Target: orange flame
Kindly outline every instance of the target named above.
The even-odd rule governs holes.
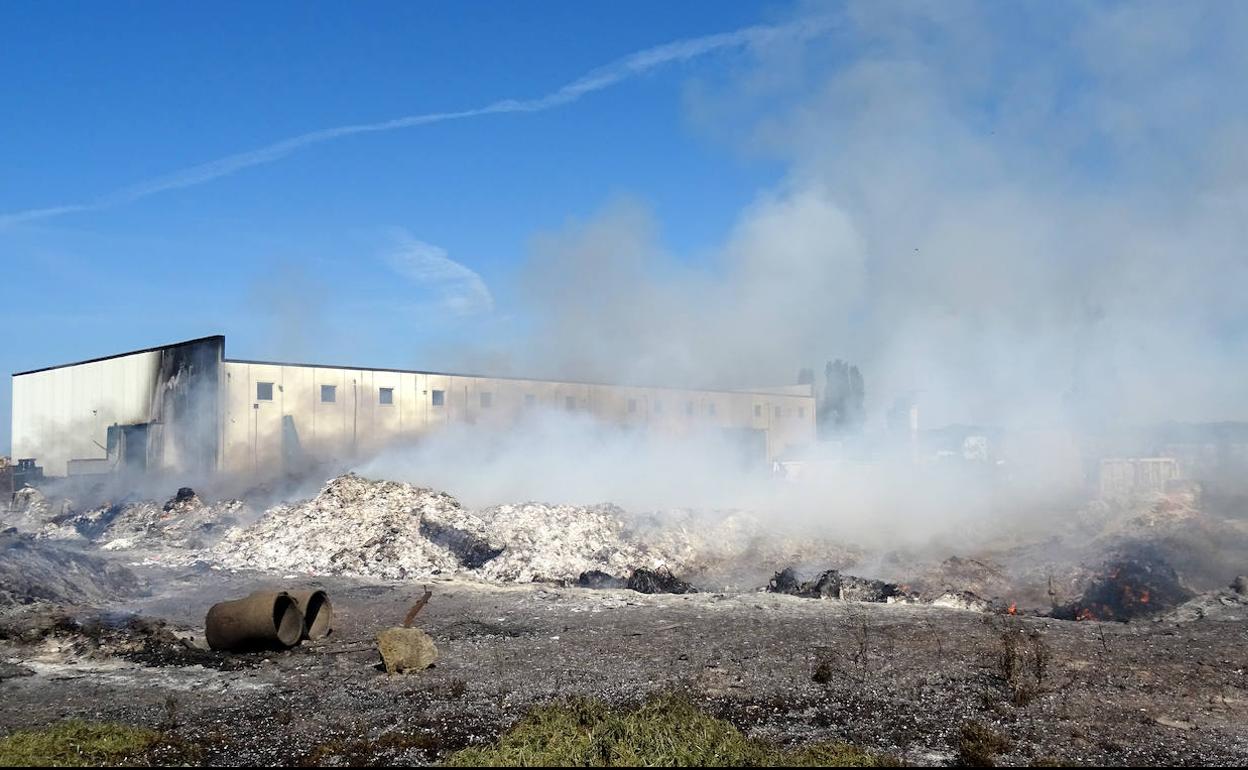
[[[1012,602],[1009,606],[1007,610],[1007,614],[1012,615],[1017,615],[1017,606],[1015,602]]]

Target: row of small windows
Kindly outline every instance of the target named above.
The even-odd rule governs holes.
[[[755,404],[754,409],[754,416],[760,419],[763,415],[763,406]],[[782,407],[778,406],[774,406],[774,417],[778,419],[783,417]],[[799,407],[796,408],[796,413],[798,418],[805,419],[805,407]]]
[[[256,401],[272,401],[274,397],[274,382],[256,382]],[[320,399],[322,403],[336,403],[337,385],[320,385]],[[380,388],[378,398],[380,404],[393,404],[393,388]]]
[[[274,382],[256,382],[256,400],[261,401],[272,401],[274,397]],[[336,403],[337,385],[320,385],[320,402],[325,403]],[[394,405],[394,388],[378,388],[378,403],[382,405]],[[440,394],[440,391],[435,391],[435,394]]]
[[[256,397],[258,401],[273,401],[274,382],[257,382],[257,390]],[[320,395],[321,403],[336,403],[336,385],[321,385]],[[378,389],[378,404],[383,405],[394,405],[394,388],[384,387]],[[431,406],[441,406],[445,405],[445,390],[431,390]],[[493,408],[493,394],[489,392],[479,392],[479,401],[481,408]],[[576,410],[577,402],[575,396],[565,396],[565,408],[570,411]],[[627,402],[627,410],[629,414],[635,414],[639,408],[637,399],[630,398]],[[692,416],[695,411],[695,402],[687,401],[684,405],[684,414]],[[536,397],[532,394],[525,394],[524,399],[526,407],[536,406]],[[657,400],[653,402],[654,414],[663,414],[663,402]],[[712,402],[706,405],[706,413],[711,416],[717,415],[716,404]],[[754,408],[754,416],[761,419],[764,406],[756,404]],[[782,408],[778,406],[773,408],[775,418],[782,418]],[[797,417],[805,419],[805,407],[797,407]]]

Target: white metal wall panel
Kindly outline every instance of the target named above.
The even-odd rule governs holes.
[[[15,457],[35,457],[49,475],[65,475],[69,459],[101,459],[106,457],[107,429],[112,424],[124,425],[147,422],[160,353],[145,352],[125,356],[13,376],[13,450]]]

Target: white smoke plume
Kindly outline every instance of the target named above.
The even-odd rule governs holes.
[[[1248,418],[1242,385],[1248,372],[1248,264],[1242,253],[1248,212],[1248,104],[1239,85],[1248,74],[1248,54],[1235,41],[1248,30],[1248,11],[1235,4],[1080,5],[1067,14],[978,3],[851,3],[825,25],[830,32],[788,45],[755,47],[752,67],[689,87],[691,121],[753,153],[788,165],[782,183],[759,192],[710,259],[702,263],[664,249],[661,221],[684,216],[627,200],[607,204],[596,217],[535,238],[522,308],[535,319],[532,344],[511,347],[514,369],[590,379],[745,386],[793,381],[798,369],[841,356],[860,365],[867,380],[869,410],[877,420],[895,397],[917,391],[927,426],[952,423],[1093,428],[1170,420],[1215,420]]]
[[[688,86],[689,121],[716,140],[787,166],[782,182],[759,192],[708,259],[673,253],[664,245],[662,222],[684,216],[631,198],[606,203],[596,216],[535,237],[522,281],[520,311],[531,320],[531,335],[492,349],[472,348],[470,360],[509,361],[508,370],[564,378],[693,386],[743,387],[793,382],[799,369],[840,357],[860,365],[866,381],[868,432],[882,433],[884,411],[899,397],[916,394],[925,427],[960,423],[1004,428],[1010,463],[991,481],[950,470],[920,470],[898,446],[871,467],[850,467],[834,449],[811,451],[814,458],[843,464],[812,483],[780,486],[724,472],[713,447],[682,445],[666,450],[547,429],[536,444],[506,440],[473,464],[461,438],[452,439],[446,468],[436,452],[381,467],[410,479],[442,479],[455,493],[480,498],[613,499],[627,503],[751,507],[852,535],[904,541],[1026,518],[1071,508],[1094,455],[1080,455],[1080,436],[1170,420],[1207,421],[1248,418],[1242,383],[1248,378],[1248,265],[1242,254],[1248,212],[1248,104],[1239,85],[1248,74],[1248,55],[1238,41],[1248,30],[1248,10],[1223,4],[1079,5],[1060,15],[1041,8],[950,2],[893,4],[849,3],[822,24],[827,33],[792,45],[755,47],[751,66]]]

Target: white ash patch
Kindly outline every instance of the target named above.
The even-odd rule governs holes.
[[[35,487],[24,487],[13,494],[11,509],[14,514],[42,518],[48,518],[51,514],[51,505],[47,498]]]
[[[35,676],[54,681],[85,680],[95,686],[111,686],[146,690],[154,687],[186,693],[227,693],[271,689],[271,684],[237,676],[235,672],[217,671],[198,666],[175,666],[155,667],[113,659],[105,661],[84,661],[54,648],[44,652],[40,659],[23,661],[23,665],[33,671]]]
[[[35,533],[39,539],[69,541],[86,541],[109,551],[132,551],[141,553],[145,562],[186,563],[198,559],[198,552],[211,546],[229,528],[251,514],[246,504],[238,500],[227,500],[210,504],[203,503],[196,495],[190,495],[172,498],[164,504],[149,500],[131,501],[103,505],[80,512],[63,515],[46,524]]]
[[[5,527],[12,526],[23,532],[36,532],[48,526],[52,522],[73,514],[73,502],[65,499],[49,499],[39,489],[32,487],[25,487],[14,494],[9,510],[5,517]]]
[[[664,551],[638,543],[629,535],[623,510],[610,505],[582,506],[531,503],[497,506],[474,512],[466,509],[450,494],[397,482],[369,480],[352,473],[331,480],[314,499],[270,508],[255,525],[231,530],[212,552],[213,559],[225,568],[275,572],[340,575],[389,579],[417,579],[454,573],[494,582],[573,581],[583,572],[596,569],[624,577],[637,567],[673,567],[673,559]]]
[[[415,579],[453,572],[459,568],[459,561],[449,550],[431,542],[419,532],[422,518],[468,527],[476,526],[455,498],[445,493],[391,481],[372,481],[351,473],[330,480],[318,495],[310,500],[272,507],[253,525],[231,530],[212,551],[215,560],[226,568],[264,571],[372,577],[387,579]]]
[[[494,541],[504,545],[503,553],[483,566],[478,573],[487,580],[511,582],[530,582],[536,580],[575,580],[583,571],[598,570],[622,577],[636,568],[670,566],[672,557],[660,549],[652,549],[631,540],[624,523],[626,512],[613,505],[582,506],[530,503],[497,506],[477,512]]]
[[[969,591],[958,592],[950,591],[942,594],[930,602],[931,606],[962,610],[988,614],[992,609],[992,604]]]

